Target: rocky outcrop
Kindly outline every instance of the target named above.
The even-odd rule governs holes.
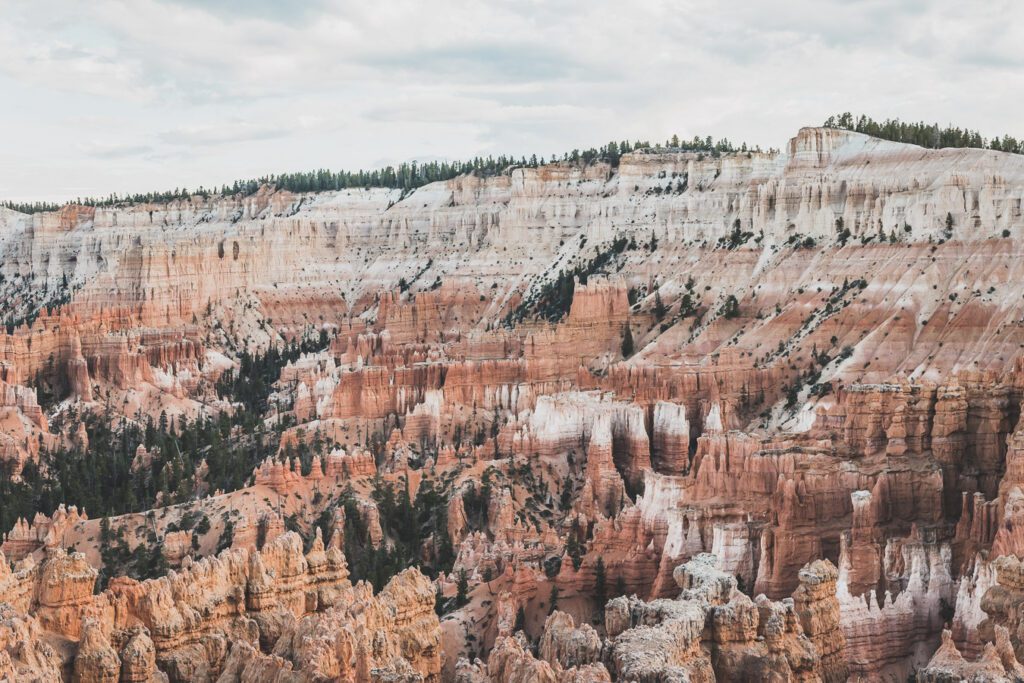
[[[156,669],[155,647],[146,628],[138,626],[127,629],[126,636],[127,640],[120,653],[121,667],[121,683],[155,683],[166,680],[166,676]]]
[[[74,663],[73,683],[117,683],[120,677],[121,663],[116,651],[112,648],[107,639],[102,632],[100,624],[93,620],[89,620],[84,623]]]
[[[18,560],[44,547],[52,547],[62,544],[68,531],[80,522],[88,519],[87,514],[74,506],[66,507],[60,504],[50,517],[37,512],[31,523],[19,518],[13,528],[4,535],[0,549],[10,560]]]
[[[572,616],[556,610],[545,620],[543,633],[539,646],[540,657],[553,666],[568,670],[600,662],[602,644],[597,632],[588,624],[583,624],[577,629]]]
[[[678,600],[659,600],[646,604],[633,598],[615,598],[606,607],[606,631],[611,639],[609,656],[619,680],[670,680],[673,676],[693,680],[760,680],[771,674],[783,680],[821,679],[822,661],[813,644],[804,634],[792,601],[776,603],[761,596],[756,602],[736,590],[735,578],[715,568],[715,557],[705,554],[678,568],[674,574],[683,591]],[[702,639],[708,643],[708,651],[701,647]]]
[[[663,474],[684,475],[689,471],[690,425],[686,418],[685,406],[670,403],[663,401],[659,401],[655,404],[653,413],[652,442],[651,446],[653,465],[656,471]]]
[[[581,502],[585,509],[589,509],[593,517],[597,513],[607,516],[612,515],[620,508],[625,498],[625,491],[622,479],[615,467],[612,452],[612,437],[610,416],[602,415],[595,420],[586,452],[585,473],[587,492],[592,501],[583,500]],[[586,504],[593,502],[593,509]]]
[[[416,570],[408,570],[392,579],[376,597],[372,596],[369,585],[361,584],[339,604],[291,623],[280,635],[270,654],[261,653],[245,640],[234,642],[218,681],[228,683],[233,681],[290,680],[308,682],[324,680],[369,680],[368,674],[375,680],[408,680],[439,681],[441,662],[439,623],[433,610],[434,590],[429,581]]]
[[[991,681],[1009,682],[1024,679],[1024,669],[1017,660],[1010,642],[1007,630],[1002,627],[995,627],[995,644],[989,643],[978,661],[967,661],[956,647],[951,634],[948,630],[943,631],[941,645],[927,665],[917,675],[917,680],[923,683],[945,683],[955,681],[974,682]]]
[[[172,681],[252,680],[231,667],[251,667],[253,658],[228,657],[235,647],[258,654],[262,672],[273,669],[269,660],[309,681],[349,668],[349,652],[354,654],[365,669],[410,669],[428,681],[439,680],[440,656],[438,622],[433,610],[435,593],[432,584],[416,570],[409,570],[396,577],[375,597],[368,584],[350,585],[344,558],[337,548],[325,548],[318,533],[309,552],[303,554],[300,537],[289,531],[259,550],[235,550],[191,564],[179,574],[140,583],[120,578],[106,591],[93,596],[92,585],[97,573],[85,564],[83,556],[54,551],[39,568],[26,570],[36,585],[38,623],[48,631],[79,643],[73,661],[75,681],[159,681],[164,674]],[[4,655],[14,662],[26,652],[9,642]],[[359,646],[372,639],[378,645],[359,656]],[[49,657],[44,648],[35,660]]]
[[[841,611],[836,595],[836,585],[839,574],[837,569],[827,560],[818,560],[802,569],[799,576],[800,584],[793,596],[795,611],[799,619],[804,633],[812,642],[821,661],[820,668],[822,680],[828,683],[846,681],[848,676],[846,642],[841,626]]]
[[[36,582],[34,609],[42,625],[49,630],[68,637],[77,638],[81,636],[83,612],[93,601],[94,588],[98,572],[92,567],[81,553],[67,554],[61,547],[48,549],[46,560],[39,567]]]
[[[898,677],[909,675],[913,668],[923,666],[937,646],[946,618],[943,613],[954,603],[954,587],[950,572],[951,553],[949,547],[912,536],[905,540],[888,542],[885,552],[885,574],[891,587],[881,597],[873,590],[866,595],[854,596],[850,594],[846,580],[848,562],[842,558],[836,592],[840,607],[841,627],[846,639],[846,655],[851,675],[866,677],[893,675]],[[877,638],[880,633],[886,634],[884,641]]]
[[[0,460],[11,479],[45,477],[60,449],[84,449],[95,433],[82,425],[105,415],[116,425],[235,412],[219,379],[241,369],[242,353],[307,340],[271,388],[259,432],[274,448],[241,490],[220,492],[215,461],[199,462],[170,507],[113,520],[133,553],[159,542],[174,572],[147,582],[115,577],[94,596],[101,554],[99,521],[70,506],[18,520],[4,538],[0,577],[0,672],[11,678],[106,680],[433,680],[443,675],[467,680],[821,679],[965,675],[1015,675],[1006,646],[1020,650],[1018,583],[1010,557],[1024,553],[1024,376],[1019,333],[1024,310],[1024,265],[1017,253],[1024,195],[1024,160],[989,150],[926,150],[832,129],[802,129],[783,152],[700,153],[660,148],[623,154],[617,164],[564,162],[452,179],[406,191],[364,187],[304,194],[273,190],[22,215],[0,209],[0,299],[10,327],[0,332]],[[349,582],[342,549],[429,566],[438,581],[403,572],[378,594]],[[416,529],[398,529],[384,485],[448,508],[415,511]],[[162,452],[132,445],[131,483],[149,487]],[[253,436],[237,426],[220,436],[247,459]],[[553,587],[563,602],[545,624]],[[510,632],[522,607],[523,634]],[[454,600],[463,571],[470,586]]]
[[[449,502],[447,512],[447,534],[453,545],[459,545],[464,539],[466,535],[468,524],[465,509],[463,495],[461,491],[456,491]]]
[[[9,604],[0,602],[0,680],[8,681],[29,681],[42,683],[61,680],[64,664],[63,656],[46,641],[45,632],[35,618],[21,614]]]

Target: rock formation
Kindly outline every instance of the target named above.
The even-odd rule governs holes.
[[[567,161],[487,175],[470,174],[408,190],[363,187],[299,194],[264,186],[252,192],[23,214],[0,208],[0,294],[6,326],[0,333],[0,512],[5,522],[0,569],[0,678],[19,680],[395,681],[860,680],[989,680],[1019,676],[1024,596],[1024,356],[1024,262],[1016,254],[1024,227],[1024,157],[986,149],[923,149],[840,130],[805,128],[780,152],[703,153],[661,148],[624,153],[616,163]],[[103,493],[83,505],[82,481]]]
[[[1,586],[4,600],[25,604],[11,593],[28,583],[30,595],[40,596],[25,609],[30,630],[42,628],[69,644],[70,664],[43,650],[43,656],[72,666],[75,681],[156,681],[165,676],[171,681],[251,680],[236,668],[259,660],[264,671],[286,668],[311,681],[326,675],[340,676],[350,665],[347,653],[357,653],[359,643],[374,639],[375,649],[357,656],[358,665],[368,669],[410,668],[427,680],[437,680],[440,668],[437,618],[433,611],[434,591],[429,581],[415,570],[406,570],[375,596],[367,584],[350,585],[344,557],[336,548],[325,549],[319,535],[304,556],[299,536],[288,532],[258,551],[234,550],[195,563],[178,574],[139,583],[126,578],[95,596],[92,589],[97,574],[80,555],[70,557],[57,550],[41,565],[28,567]],[[6,649],[9,659],[25,658],[25,647],[9,643]],[[237,648],[253,652],[242,664],[230,654]],[[273,666],[262,659],[261,648],[273,651]],[[318,645],[308,634],[329,640]]]

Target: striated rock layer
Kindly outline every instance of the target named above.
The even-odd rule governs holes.
[[[0,547],[0,679],[97,681],[458,681],[1011,680],[1020,676],[1024,605],[1024,360],[1024,157],[979,149],[926,150],[839,130],[806,128],[782,152],[707,154],[660,149],[626,153],[616,165],[559,163],[482,177],[470,175],[405,191],[369,187],[297,195],[266,186],[251,194],[22,214],[0,208],[0,475],[14,493],[61,469],[51,454],[85,451],[91,436],[82,417],[110,420],[113,429],[229,415],[241,409],[221,380],[251,367],[244,353],[311,339],[258,399],[257,435],[274,441],[268,458],[239,427],[221,430],[245,482],[226,487],[208,450],[185,453],[197,467],[167,507],[104,518],[53,491],[35,492],[42,510],[15,510]],[[110,528],[129,557],[160,547],[158,578],[136,583],[110,564]],[[143,489],[161,478],[151,438],[117,467]],[[376,573],[378,592],[349,579],[349,569]]]

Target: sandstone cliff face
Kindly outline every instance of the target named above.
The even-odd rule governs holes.
[[[28,289],[71,292],[69,310],[3,338],[4,357],[29,379],[53,358],[63,381],[87,398],[97,375],[117,384],[145,377],[146,369],[133,360],[133,339],[121,346],[127,330],[140,326],[154,331],[145,341],[147,364],[155,367],[189,351],[197,336],[172,337],[192,325],[235,324],[255,341],[268,339],[264,326],[244,312],[252,302],[284,329],[373,311],[377,330],[387,330],[395,344],[434,342],[483,328],[556,272],[617,235],[657,236],[660,246],[654,257],[628,254],[620,276],[626,287],[657,287],[671,310],[684,289],[665,269],[666,262],[685,263],[698,284],[713,286],[698,298],[713,310],[731,290],[751,314],[784,303],[781,313],[757,322],[714,319],[698,327],[685,352],[703,356],[737,333],[732,345],[758,359],[797,333],[803,350],[866,342],[858,365],[870,360],[871,369],[845,367],[844,373],[887,379],[893,373],[937,375],[952,365],[979,370],[1007,368],[1014,356],[1013,309],[1000,309],[988,289],[996,286],[1000,300],[1012,302],[1020,266],[1006,259],[1007,243],[990,239],[1019,221],[1023,167],[1016,156],[971,149],[928,151],[835,130],[803,129],[783,155],[741,154],[698,159],[696,154],[626,154],[618,169],[523,168],[493,179],[461,178],[421,188],[398,203],[397,191],[356,189],[301,197],[282,193],[115,208],[70,207],[58,214],[4,215],[3,274],[12,309],[29,308]],[[626,289],[586,286],[572,304],[567,327],[553,336],[539,329],[523,353],[540,344],[574,365],[616,352],[628,311]],[[873,286],[837,297],[849,306],[802,327],[819,294],[861,277],[868,267],[877,275]],[[855,239],[896,231],[899,242],[833,249],[839,217]],[[765,237],[736,251],[712,249],[738,222],[744,231]],[[794,234],[829,245],[818,256],[788,248]],[[402,277],[417,294],[411,306],[388,292]],[[952,238],[933,260],[928,239],[945,239],[947,213],[953,219]],[[882,281],[909,270],[916,278],[883,295]],[[664,334],[666,344],[686,340],[684,320]],[[933,296],[920,294],[925,283],[943,283]],[[909,338],[916,349],[909,355],[897,350]],[[642,358],[664,355],[657,342]],[[861,330],[878,334],[861,340]]]
[[[81,426],[63,422],[68,408],[121,418],[226,414],[237,408],[218,394],[217,381],[246,351],[325,333],[330,343],[283,368],[262,426],[281,429],[279,455],[244,465],[253,476],[240,491],[214,492],[201,465],[188,503],[112,519],[133,551],[157,539],[175,572],[141,584],[119,577],[96,596],[101,510],[50,508],[5,528],[0,572],[0,676],[30,680],[377,680],[550,681],[759,679],[810,680],[1013,677],[1022,651],[1015,556],[1024,552],[1024,364],[1024,262],[1018,256],[1024,195],[1024,158],[983,150],[923,150],[837,130],[803,129],[781,154],[632,152],[616,166],[559,164],[436,183],[408,192],[364,188],[304,195],[280,192],[106,208],[71,207],[31,217],[0,209],[0,295],[9,328],[0,332],[0,460],[12,480],[52,466],[46,454],[89,440]],[[390,503],[373,492],[383,481],[414,495],[425,482],[443,506],[409,554],[438,580],[403,571],[377,595],[349,581],[344,547],[386,556],[399,546]],[[286,459],[315,433],[329,445],[313,457]],[[143,448],[131,463],[131,477],[146,477],[155,455]],[[180,523],[202,515],[214,525],[205,535]],[[230,519],[234,533],[226,553],[215,554]],[[470,585],[463,605],[454,605],[463,570]]]

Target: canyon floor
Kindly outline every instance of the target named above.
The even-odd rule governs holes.
[[[0,208],[0,384],[0,681],[526,682],[771,680],[776,681],[1024,681],[1024,258],[1024,156],[980,149],[924,149],[836,129],[804,128],[779,153],[635,150],[613,163],[555,163],[483,177],[471,174],[409,190],[362,188],[297,194],[265,186],[253,193],[25,214]]]

